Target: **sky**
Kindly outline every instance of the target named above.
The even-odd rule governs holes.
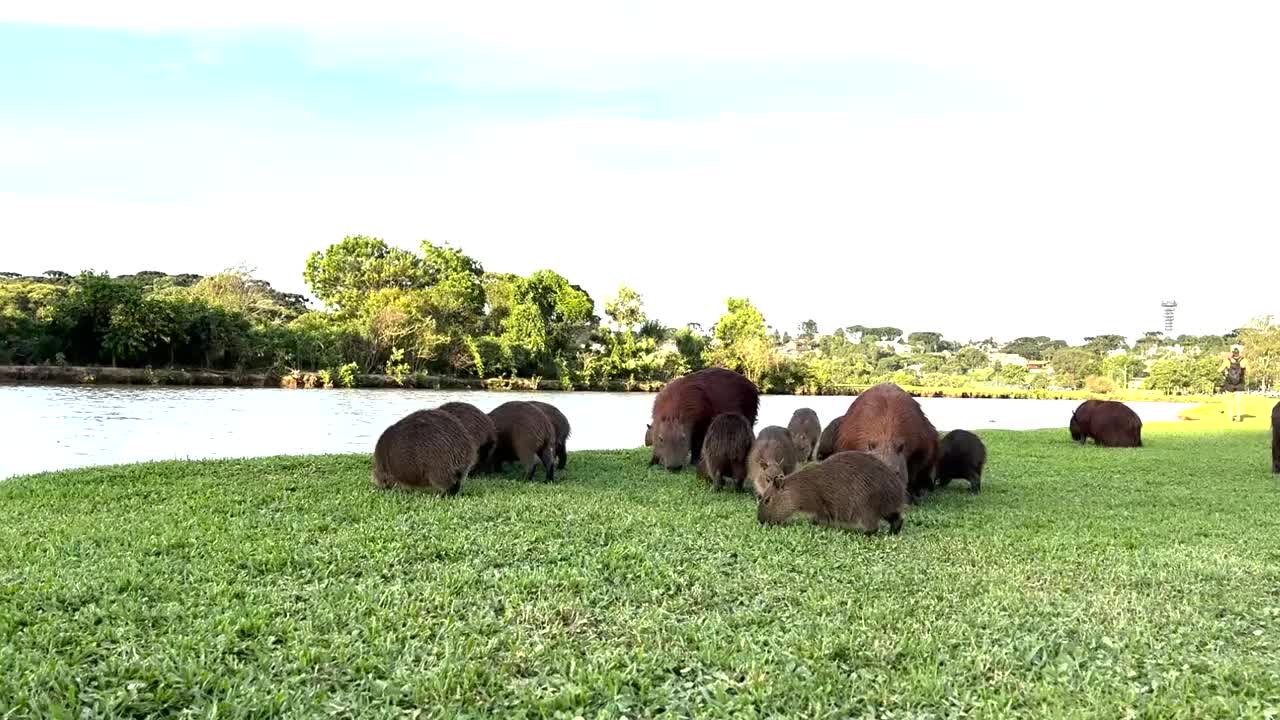
[[[728,296],[749,296],[775,328],[790,329],[812,317],[823,331],[856,323],[938,331],[956,340],[1043,334],[1067,339],[1159,329],[1163,298],[1179,301],[1177,332],[1220,333],[1280,308],[1280,81],[1280,5],[1264,2],[943,2],[746,4],[650,2],[430,3],[403,10],[390,3],[264,3],[80,2],[0,4],[0,271],[212,272],[245,265],[282,290],[302,292],[304,258],[349,234],[373,235],[410,249],[424,239],[461,248],[492,271],[557,270],[602,303],[624,283],[642,293],[648,313],[671,325],[715,322]]]

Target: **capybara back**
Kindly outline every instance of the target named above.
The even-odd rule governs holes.
[[[771,483],[759,500],[757,514],[758,521],[767,524],[783,524],[796,513],[809,516],[815,523],[847,529],[857,529],[869,535],[877,533],[882,520],[888,522],[893,533],[900,532],[906,501],[906,494],[900,478],[882,462],[866,453],[856,452],[838,452],[822,462],[809,465],[779,481]]]
[[[937,432],[924,414],[917,401],[895,384],[885,383],[872,387],[854,399],[841,422],[836,444],[836,451],[860,451],[869,453],[897,472],[903,479],[909,495],[913,497],[933,488],[933,472],[936,461],[938,442]]]
[[[376,487],[387,488],[396,486],[427,489],[443,495],[453,495],[460,491],[463,481],[476,462],[474,442],[464,426],[453,415],[437,410],[414,412],[388,427],[380,436],[375,445],[371,480]]]
[[[1082,443],[1092,438],[1097,445],[1105,447],[1142,447],[1141,435],[1142,423],[1137,413],[1123,403],[1116,401],[1089,400],[1081,404],[1073,414],[1070,427],[1072,437]]]
[[[812,459],[821,436],[822,428],[816,412],[809,408],[801,408],[794,411],[787,428],[791,435],[796,448],[799,454],[798,459],[803,462]]]
[[[466,429],[476,448],[476,467],[474,471],[483,472],[487,471],[490,459],[496,440],[496,432],[492,419],[485,413],[469,403],[457,401],[443,403],[438,409],[456,418]]]
[[[529,401],[531,405],[542,411],[551,421],[556,433],[556,444],[557,468],[563,470],[567,463],[567,440],[571,432],[571,428],[568,418],[556,406],[540,401]]]
[[[526,479],[532,480],[539,466],[543,467],[546,481],[554,480],[556,437],[554,425],[544,412],[526,401],[510,401],[500,405],[488,414],[494,423],[497,436],[493,457],[494,470],[501,472],[504,462],[518,462],[524,466]]]
[[[753,443],[748,458],[748,475],[753,491],[760,497],[770,484],[778,481],[795,470],[797,462],[797,452],[790,433],[786,429],[779,426],[769,426],[762,429]]]
[[[815,452],[815,459],[820,462],[834,454],[841,421],[844,417],[841,415],[831,420],[824,429],[820,437],[818,445]]]
[[[942,440],[939,449],[939,457],[936,478],[939,487],[945,486],[953,479],[963,479],[967,481],[972,492],[979,492],[981,483],[981,478],[986,460],[986,448],[978,436],[966,430],[959,429],[950,431]]]
[[[759,394],[755,385],[738,373],[720,368],[707,368],[683,376],[665,385],[654,400],[651,427],[646,437],[652,442],[651,464],[659,464],[674,472],[680,470],[686,463],[698,466],[706,432],[715,415],[737,412],[754,425],[758,410]]]
[[[745,417],[737,413],[724,413],[716,416],[709,426],[703,448],[699,471],[713,486],[716,491],[722,489],[726,478],[732,479],[737,489],[742,490],[747,477],[747,462],[754,440],[751,426]]]

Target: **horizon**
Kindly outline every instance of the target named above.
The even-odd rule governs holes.
[[[132,273],[144,269],[207,275],[244,264],[279,290],[312,296],[301,277],[306,255],[356,233],[411,250],[423,239],[461,249],[495,273],[555,269],[602,304],[624,283],[644,296],[646,313],[672,326],[715,323],[728,297],[748,297],[780,332],[813,318],[824,332],[855,324],[893,326],[968,340],[1045,335],[1078,344],[1086,336],[1113,332],[1131,339],[1162,328],[1160,301],[1179,301],[1174,334],[1221,334],[1279,310],[1266,253],[1280,235],[1271,201],[1280,191],[1280,91],[1265,91],[1280,51],[1266,35],[1280,11],[1261,2],[1203,14],[1153,4],[1120,8],[1087,2],[1068,18],[1007,2],[960,8],[926,2],[929,12],[805,5],[783,16],[699,6],[670,24],[662,3],[631,14],[585,3],[507,10],[503,20],[466,8],[399,13],[375,4],[341,15],[286,2],[266,10],[236,2],[202,13],[151,1],[106,9],[74,3],[0,9],[0,63],[28,70],[0,77],[0,230],[8,239],[0,270]],[[1086,287],[1095,281],[1117,284],[1101,294]]]

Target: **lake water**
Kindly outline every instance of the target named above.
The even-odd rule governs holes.
[[[409,412],[454,400],[467,401],[486,411],[512,399],[539,399],[557,405],[572,422],[569,450],[640,447],[655,395],[646,393],[498,393],[470,391],[392,390],[300,390],[110,386],[0,386],[0,478],[55,469],[166,459],[192,459],[326,453],[371,452],[378,435],[388,425]],[[922,398],[921,405],[938,430],[1064,428],[1077,401]],[[763,396],[757,429],[770,424],[786,425],[794,409],[811,406],[824,424],[847,409],[852,397]],[[1145,422],[1174,420],[1184,405],[1165,403],[1129,403]]]

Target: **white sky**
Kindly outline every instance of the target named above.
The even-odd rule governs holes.
[[[1095,333],[1158,329],[1161,298],[1177,297],[1180,332],[1222,332],[1280,308],[1276,279],[1280,255],[1280,3],[996,3],[788,4],[765,14],[736,3],[509,3],[401,13],[388,4],[349,3],[334,13],[312,3],[64,3],[0,6],[0,21],[43,25],[0,27],[6,33],[63,31],[77,42],[95,32],[180,38],[192,49],[176,72],[219,72],[243,38],[291,49],[308,69],[356,73],[373,93],[387,77],[495,98],[481,110],[407,105],[388,95],[381,123],[327,109],[324,82],[288,98],[256,86],[209,109],[157,95],[140,104],[136,119],[107,92],[0,100],[0,269],[208,272],[245,262],[281,289],[301,291],[304,256],[350,233],[372,234],[411,248],[423,237],[461,247],[491,270],[522,272],[551,266],[603,302],[624,281],[645,295],[647,310],[669,323],[714,322],[727,296],[748,295],[775,326],[789,330],[810,316],[824,329],[856,323],[940,331],[952,338],[1046,334],[1071,340]],[[772,68],[808,69],[815,81],[791,93],[791,80],[768,85]]]

